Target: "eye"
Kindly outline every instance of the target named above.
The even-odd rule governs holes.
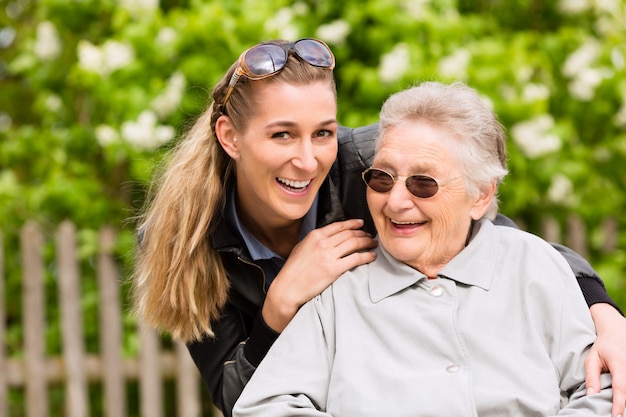
[[[281,131],[279,132],[274,133],[270,136],[274,139],[278,139],[285,140],[290,138],[291,136],[291,134],[289,132],[285,131]]]
[[[335,132],[331,130],[324,129],[316,132],[315,135],[316,138],[331,138],[335,136]]]

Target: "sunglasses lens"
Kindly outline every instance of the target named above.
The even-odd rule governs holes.
[[[251,76],[264,76],[276,73],[282,69],[286,63],[287,53],[281,46],[272,44],[268,44],[264,45],[260,45],[249,50],[244,57],[244,61]]]
[[[309,39],[305,39],[295,42],[294,48],[300,57],[313,66],[328,68],[334,67],[334,58],[327,46],[317,40]]]
[[[422,198],[429,198],[435,195],[438,191],[438,185],[435,179],[427,176],[418,175],[414,175],[407,178],[407,187],[410,192],[417,197]]]
[[[373,190],[380,193],[385,193],[390,191],[394,185],[394,181],[393,177],[389,174],[381,170],[375,169],[371,169],[365,172],[364,177],[366,184]]]

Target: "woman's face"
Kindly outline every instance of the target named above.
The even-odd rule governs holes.
[[[438,271],[463,249],[468,233],[471,220],[481,218],[488,206],[480,197],[472,198],[467,193],[462,173],[455,161],[454,150],[460,141],[449,131],[422,121],[412,121],[388,130],[385,134],[384,141],[375,158],[373,166],[384,170],[396,177],[401,176],[389,193],[378,193],[367,187],[367,201],[378,232],[379,242],[393,257],[409,265],[430,277],[436,276]],[[428,175],[436,179],[440,185],[437,193],[429,198],[420,198],[411,194],[406,187],[405,177],[416,174]]]
[[[250,119],[246,131],[235,135],[237,139],[233,144],[235,152],[231,154],[236,163],[238,210],[240,214],[268,227],[282,227],[302,218],[311,207],[317,193],[337,156],[337,141],[336,100],[331,84],[322,81],[304,85],[293,85],[285,83],[261,83],[257,86],[258,106],[255,116]]]

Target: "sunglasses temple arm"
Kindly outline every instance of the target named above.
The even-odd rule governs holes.
[[[240,69],[242,68],[237,68],[237,69],[233,74],[229,82],[228,89],[224,99],[222,102],[222,109],[225,106],[229,98],[233,91],[236,84],[243,73],[244,72]]]

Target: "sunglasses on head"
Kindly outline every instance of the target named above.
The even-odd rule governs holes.
[[[378,193],[386,193],[390,192],[396,182],[404,178],[406,186],[409,192],[416,197],[421,198],[429,198],[434,196],[438,191],[440,187],[459,177],[451,178],[441,183],[429,176],[425,175],[413,175],[405,177],[395,177],[391,174],[381,169],[375,168],[369,168],[362,173],[363,180],[369,188]]]
[[[225,106],[237,83],[240,77],[244,76],[251,80],[260,80],[271,76],[279,72],[285,67],[288,57],[288,53],[291,49],[303,60],[310,65],[323,68],[333,69],[335,65],[335,59],[333,54],[329,47],[323,42],[319,40],[310,38],[304,38],[294,42],[286,43],[268,42],[259,44],[248,49],[239,57],[238,66],[231,78],[229,83],[227,92],[221,106]]]

